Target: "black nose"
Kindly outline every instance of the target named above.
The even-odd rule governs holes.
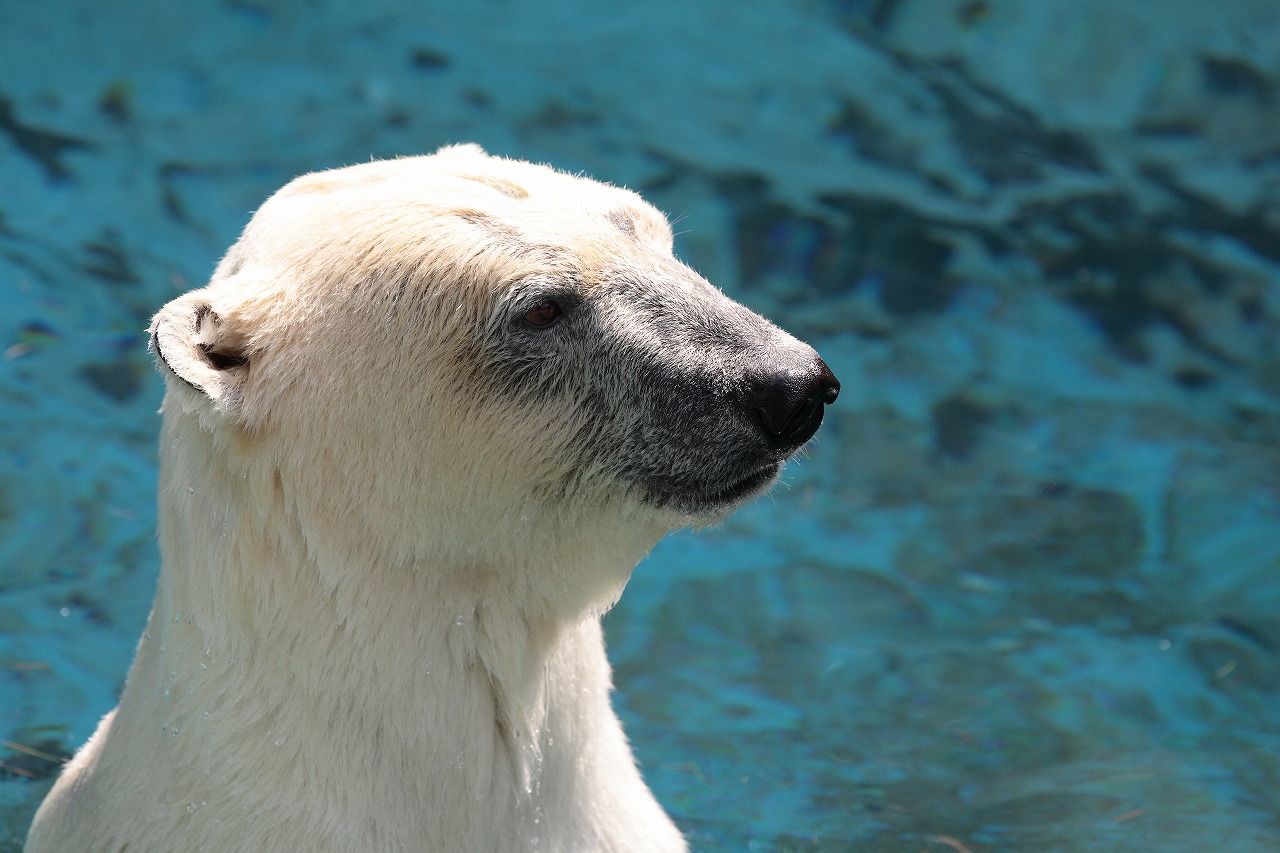
[[[788,451],[798,448],[814,435],[822,422],[824,407],[836,401],[841,385],[828,367],[820,358],[815,362],[800,368],[794,366],[769,370],[754,378],[746,396],[746,403],[774,449]]]

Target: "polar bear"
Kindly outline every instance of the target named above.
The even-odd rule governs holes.
[[[167,383],[160,449],[159,531],[162,565],[156,599],[118,706],[70,762],[34,818],[28,853],[107,851],[674,851],[686,842],[644,784],[613,708],[599,616],[617,599],[636,564],[668,530],[714,522],[773,483],[783,462],[813,435],[840,386],[815,351],[729,299],[672,256],[672,233],[664,217],[630,191],[457,145],[427,156],[371,163],[298,177],[263,204],[206,285],[165,305],[151,325],[152,346]]]

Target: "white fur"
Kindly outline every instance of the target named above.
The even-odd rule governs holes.
[[[165,306],[152,330],[166,369],[159,498],[162,567],[156,600],[120,702],[67,767],[35,818],[27,853],[102,851],[678,851],[686,844],[642,780],[609,700],[611,683],[598,616],[618,597],[634,565],[665,532],[689,520],[647,507],[587,469],[582,494],[550,506],[537,489],[580,463],[565,427],[575,416],[551,405],[519,407],[474,388],[475,355],[466,337],[502,295],[504,284],[556,260],[478,248],[451,213],[475,209],[518,224],[521,239],[560,245],[586,268],[623,258],[670,257],[670,232],[663,218],[632,193],[527,164],[493,158],[468,145],[423,158],[375,163],[299,178],[266,203],[208,285]],[[249,368],[217,370],[201,360],[200,344],[249,355]],[[638,239],[628,239],[604,214],[621,206],[635,214]]]

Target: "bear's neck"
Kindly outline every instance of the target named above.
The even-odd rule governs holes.
[[[193,531],[194,518],[166,519],[162,496],[162,571],[158,593],[114,726],[123,735],[107,745],[165,755],[147,784],[174,807],[206,802],[266,814],[312,814],[289,829],[293,833],[321,832],[296,849],[321,849],[329,845],[387,849],[429,844],[437,849],[528,849],[531,843],[596,837],[602,850],[634,811],[636,826],[669,825],[638,773],[609,700],[610,674],[598,615],[568,620],[546,613],[535,616],[520,603],[445,587],[430,567],[342,566],[345,581],[328,590],[302,550],[277,541],[267,546],[226,518]],[[201,541],[176,541],[176,528]],[[477,567],[500,578],[499,567]]]

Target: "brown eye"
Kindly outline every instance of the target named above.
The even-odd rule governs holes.
[[[555,301],[547,300],[538,303],[527,311],[524,316],[525,322],[537,328],[547,328],[557,321],[562,314],[561,306]]]

